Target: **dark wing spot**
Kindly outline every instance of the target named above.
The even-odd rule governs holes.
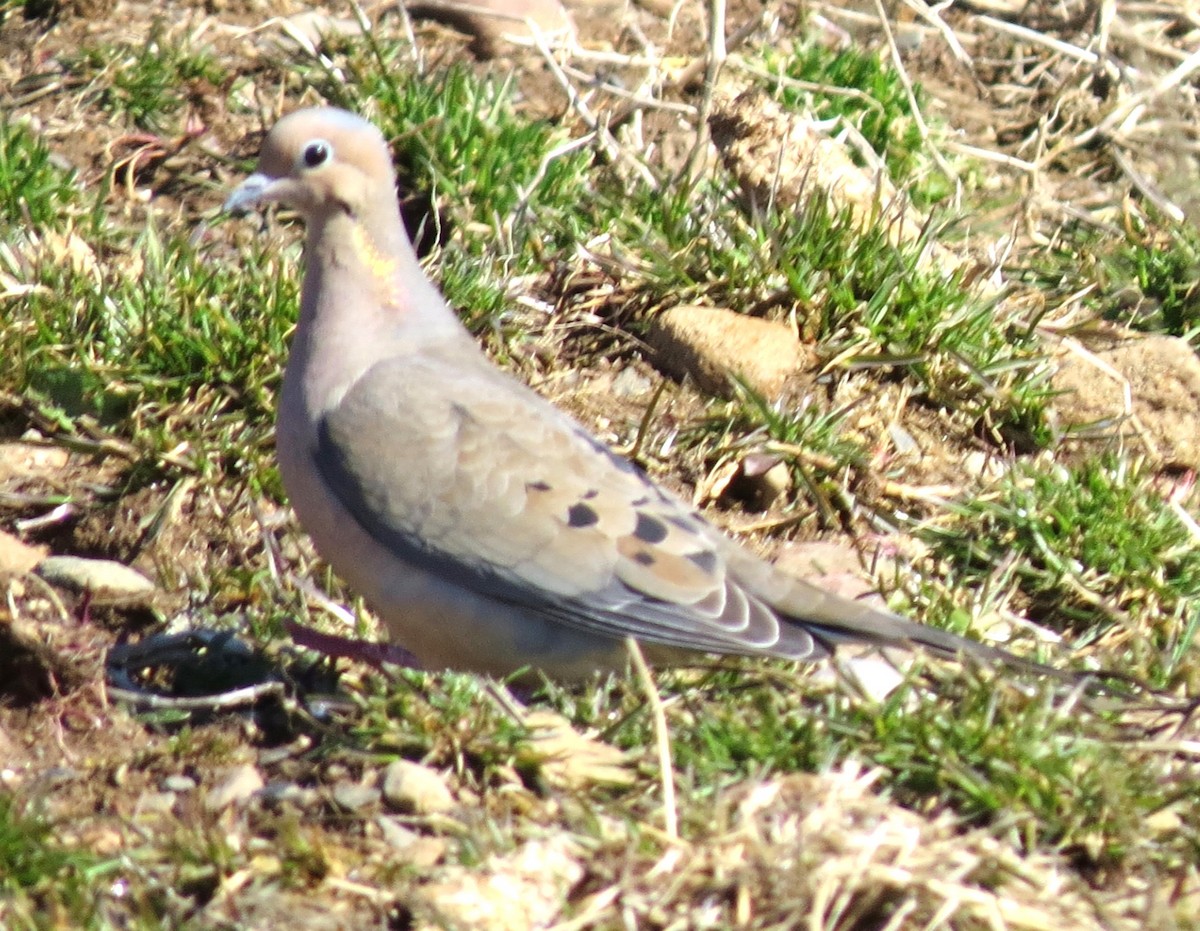
[[[634,536],[645,543],[652,544],[661,543],[668,535],[668,529],[666,524],[658,518],[645,513],[639,513],[634,531]]]
[[[714,574],[718,565],[718,561],[717,554],[711,550],[701,550],[686,555],[686,558],[695,565],[703,572],[708,575]]]
[[[644,566],[649,566],[654,564],[656,560],[653,554],[644,550],[640,550],[633,555],[633,561]]]
[[[636,508],[645,506],[650,503],[651,500],[649,496],[642,496],[631,502],[632,506]]]
[[[689,515],[676,515],[668,515],[666,519],[669,523],[689,533],[698,532],[703,526],[701,521]]]
[[[596,524],[599,519],[598,513],[590,506],[582,503],[578,503],[569,507],[568,514],[568,526],[575,529],[584,528]]]
[[[546,492],[552,490],[552,486],[544,481],[540,480],[538,481],[526,483],[526,489],[530,491]]]
[[[582,495],[582,500],[591,500],[597,497],[599,494],[598,490],[594,489],[590,489]]]

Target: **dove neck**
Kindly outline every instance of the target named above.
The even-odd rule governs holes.
[[[301,319],[301,327],[339,328],[350,327],[360,332],[397,336],[402,328],[416,330],[405,339],[435,338],[461,328],[454,314],[447,309],[441,296],[424,274],[398,214],[384,218],[365,216],[361,220],[341,212],[309,223],[306,245],[306,269],[302,313],[308,312],[310,320]]]
[[[297,408],[316,415],[333,405],[344,391],[375,364],[470,338],[466,331],[423,272],[397,216],[394,231],[380,232],[341,213],[335,217],[309,222],[305,251],[305,271],[299,319],[283,389]]]

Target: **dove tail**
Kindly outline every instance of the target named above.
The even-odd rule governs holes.
[[[781,611],[782,615],[793,624],[802,627],[829,652],[834,652],[839,645],[855,643],[884,647],[923,648],[937,655],[952,659],[967,658],[984,664],[1001,665],[1015,670],[1076,681],[1080,675],[1020,657],[1002,648],[972,640],[945,630],[914,622],[888,612],[879,610],[862,603],[825,595],[818,599],[802,617],[799,612]]]
[[[1002,648],[975,641],[940,629],[907,621],[898,617],[880,614],[888,620],[887,631],[851,630],[806,622],[804,625],[814,638],[833,653],[839,644],[864,643],[880,646],[920,647],[942,657],[952,659],[968,658],[977,662],[993,665],[1000,665],[1019,671],[1075,680],[1074,674],[1031,660],[1020,657]]]

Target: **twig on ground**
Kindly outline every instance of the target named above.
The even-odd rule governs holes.
[[[157,710],[199,710],[218,711],[255,704],[266,696],[284,696],[284,683],[272,680],[212,695],[202,696],[169,696],[112,686],[105,687],[107,697],[139,706]]]
[[[609,120],[598,117],[577,90],[542,35],[536,33],[532,40],[533,45],[542,56],[550,72],[565,94],[570,106],[592,132],[604,155],[612,161],[629,165],[651,189],[657,189],[660,185],[647,165],[625,149],[609,130]]]
[[[920,133],[922,141],[929,151],[934,161],[946,177],[957,182],[957,174],[945,159],[940,150],[933,142],[930,131],[921,111],[911,79],[908,73],[891,27],[889,19],[882,0],[874,0],[880,24],[887,42],[893,65],[905,91],[913,119]]]
[[[626,646],[647,700],[654,723],[662,789],[665,833],[672,840],[678,840],[678,814],[674,783],[674,774],[668,725],[663,704],[648,666],[636,641],[630,637],[626,637]]]
[[[1168,198],[1160,188],[1135,167],[1128,153],[1120,145],[1113,145],[1112,150],[1114,161],[1138,191],[1157,209],[1173,222],[1182,223],[1186,217],[1184,211]]]
[[[981,15],[975,18],[977,23],[988,26],[997,31],[1025,41],[1041,45],[1066,56],[1089,65],[1095,65],[1100,59],[1096,53],[1060,40],[1033,29],[986,15]]]
[[[705,73],[700,103],[697,114],[696,137],[692,148],[678,176],[679,179],[695,179],[698,167],[710,141],[708,121],[712,111],[716,85],[728,54],[726,38],[726,0],[708,0],[708,53],[705,59]]]
[[[939,33],[959,63],[969,68],[973,66],[973,61],[962,45],[952,28],[937,14],[951,4],[945,3],[940,3],[937,9],[932,8],[923,0],[902,0],[905,4]]]

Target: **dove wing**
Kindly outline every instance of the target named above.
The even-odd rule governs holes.
[[[320,421],[314,461],[326,485],[361,526],[399,560],[503,603],[518,606],[588,632],[694,649],[817,658],[829,651],[801,627],[781,624],[774,610],[731,578],[726,553],[733,544],[679,501],[658,488],[633,465],[613,454],[572,420],[529,389],[480,360],[478,365],[450,367],[445,361],[426,355],[387,360],[372,367]]]

